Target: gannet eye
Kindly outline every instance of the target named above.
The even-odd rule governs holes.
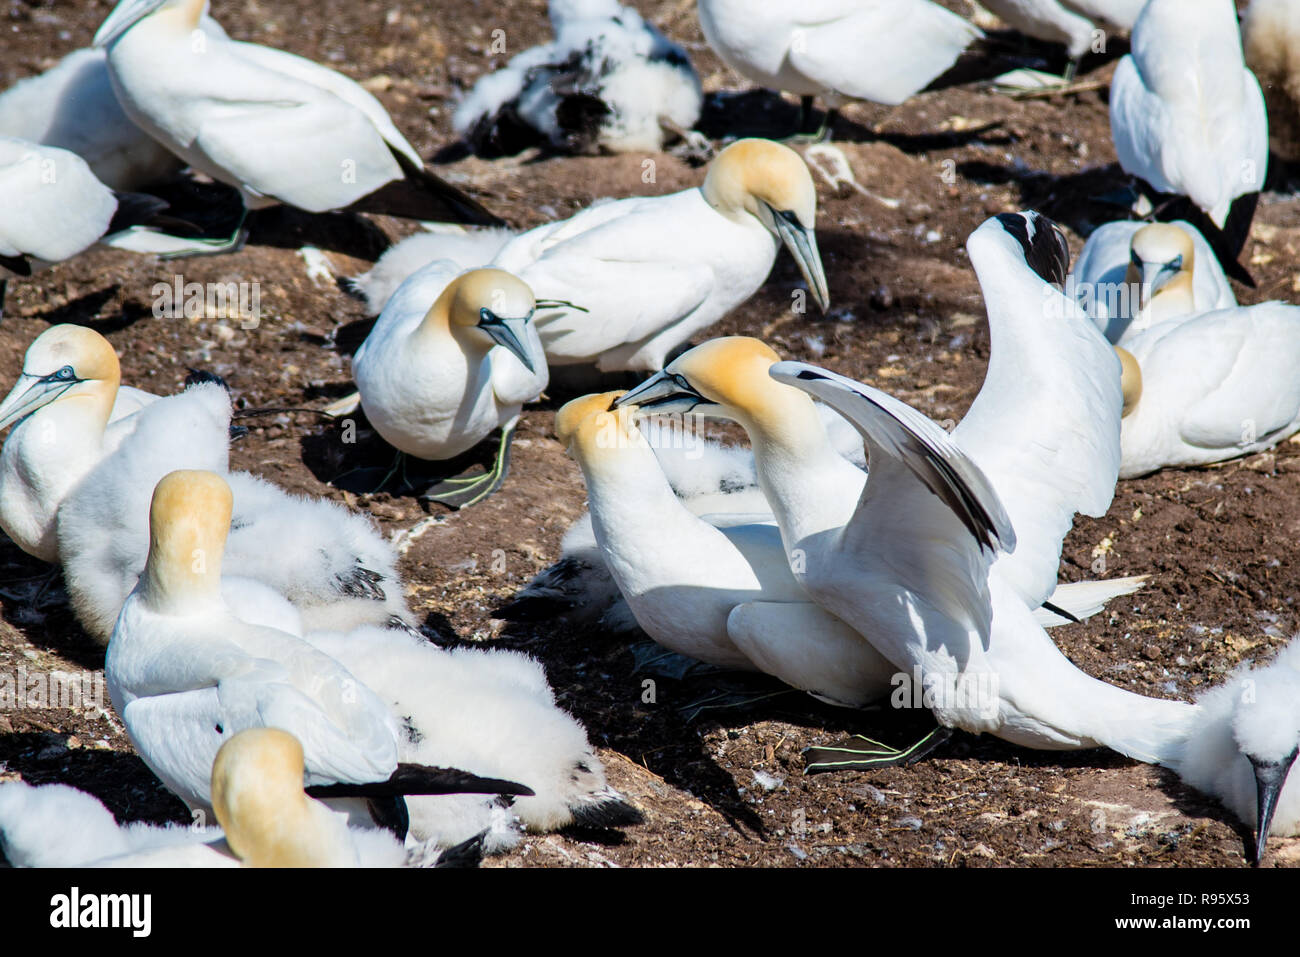
[[[1182,270],[1183,266],[1183,257],[1181,254],[1167,264],[1169,269],[1176,272]]]
[[[66,365],[56,372],[45,377],[45,381],[51,382],[60,381],[73,381],[77,378],[74,368],[70,365]]]

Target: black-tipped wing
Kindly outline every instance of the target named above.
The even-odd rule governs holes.
[[[349,208],[355,211],[391,215],[404,218],[500,227],[507,224],[489,211],[476,200],[423,167],[417,167],[401,150],[391,149],[392,155],[402,169],[403,178],[389,182],[353,203]]]
[[[533,796],[533,790],[521,784],[501,779],[481,777],[459,769],[434,767],[410,764],[399,764],[396,771],[385,781],[312,786],[305,789],[308,794],[317,799],[350,797],[379,798],[399,796],[456,794],[460,793],[501,794],[516,796]]]

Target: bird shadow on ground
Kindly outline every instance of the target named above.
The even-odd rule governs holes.
[[[1130,218],[1128,212],[1120,206],[1099,198],[1128,187],[1132,181],[1117,164],[1087,168],[1072,174],[1061,176],[1022,165],[1007,165],[978,160],[958,163],[956,172],[970,182],[988,185],[1014,185],[1020,191],[1019,204],[1023,209],[1034,209],[1067,226],[1085,238],[1099,225],[1113,220]]]
[[[145,318],[151,317],[151,312],[138,306],[126,303],[121,311],[106,317],[101,316],[105,306],[117,297],[121,287],[115,283],[80,296],[52,309],[24,317],[22,321],[44,322],[50,324],[73,324],[92,328],[106,336],[122,330]]]
[[[86,634],[77,622],[64,588],[61,569],[26,555],[6,539],[0,539],[0,606],[0,618],[18,630],[30,643],[65,659],[77,666],[90,670],[103,669],[105,648]]]

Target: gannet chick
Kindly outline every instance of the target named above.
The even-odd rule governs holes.
[[[502,486],[508,469],[510,443],[523,403],[535,400],[548,384],[548,366],[533,318],[538,306],[529,285],[502,269],[477,269],[462,273],[455,263],[443,260],[425,266],[401,284],[353,359],[353,373],[367,419],[390,445],[417,458],[439,461],[451,459],[479,443],[498,427],[503,431],[493,468],[479,478],[450,480],[432,487],[425,496],[458,507],[474,504]]]
[[[116,193],[97,179],[85,161],[73,152],[0,135],[0,315],[3,311],[4,286],[11,276],[29,277],[33,272],[77,255],[110,234],[150,221],[166,204],[156,198]]]
[[[1300,642],[1293,640],[1268,664],[1241,667],[1232,677],[1197,698],[1198,715],[1192,730],[1168,764],[1191,786],[1218,799],[1243,822],[1255,828],[1256,837],[1253,860],[1258,865],[1263,859],[1269,834],[1300,835],[1300,779],[1291,774],[1300,744]]]
[[[471,794],[407,799],[412,835],[448,848],[484,832],[484,850],[492,854],[518,841],[512,820],[533,832],[547,832],[572,825],[606,828],[642,823],[642,815],[606,782],[605,772],[580,723],[558,705],[539,662],[519,652],[468,648],[445,650],[405,631],[369,627],[349,632],[308,632],[304,640],[337,660],[384,701],[405,730],[398,744],[399,761],[430,765],[472,768],[476,774],[501,777],[526,785],[533,794],[514,798],[508,806],[491,798]]]
[[[1127,32],[1133,29],[1146,0],[989,0],[981,4],[1020,33],[1048,42],[1065,44],[1070,60],[1065,77],[1067,83],[1073,78],[1082,59],[1100,41],[1105,44],[1105,27]]]
[[[1300,430],[1300,384],[1293,373],[1300,358],[1300,308],[1276,301],[1171,319],[1125,340],[1120,353],[1126,353],[1125,409],[1121,437],[1123,454],[1120,478],[1138,477],[1163,468],[1205,465],[1263,451]],[[1180,291],[1159,288],[1150,301],[1155,308],[1166,295],[1180,295]]]
[[[405,835],[401,795],[467,792],[529,794],[528,788],[458,772],[399,766],[398,744],[402,731],[383,701],[335,660],[291,634],[240,620],[222,596],[222,560],[231,517],[232,493],[223,479],[210,471],[175,471],[164,477],[154,491],[149,511],[150,531],[149,557],[139,583],[123,606],[108,647],[104,671],[111,698],[139,755],[164,784],[192,809],[212,811],[221,788],[215,788],[212,773],[218,749],[241,730],[274,726],[295,735],[305,752],[305,771],[296,778],[321,789],[314,796],[365,800],[371,816]],[[366,809],[352,805],[354,819],[365,823]]]
[[[55,517],[64,498],[105,455],[111,453],[135,426],[129,416],[153,398],[146,393],[120,387],[120,366],[112,346],[99,333],[81,326],[61,324],[52,326],[34,340],[25,354],[22,374],[0,406],[0,430],[15,424],[0,451],[0,529],[25,552],[50,563],[57,560]]]
[[[802,3],[797,0],[769,0],[759,5],[740,0],[700,0],[698,9],[701,28],[710,45],[725,63],[759,86],[801,96],[803,103],[802,129],[808,130],[813,99],[821,95],[831,107],[822,128],[823,133],[831,125],[834,109],[846,100],[858,99],[896,106],[913,96],[951,66],[966,47],[982,34],[972,23],[928,0],[863,0]]]
[[[1212,249],[1198,229],[1186,222],[1144,224],[1140,222],[1118,221],[1100,226],[1088,239],[1067,282],[1067,288],[1112,343],[1117,344],[1164,320],[1237,306],[1235,295]],[[1153,296],[1162,289],[1167,292],[1152,304]]]
[[[1006,577],[993,567],[998,553],[1015,549],[1016,533],[1000,498],[980,468],[937,424],[878,390],[803,363],[783,362],[754,339],[732,338],[705,343],[680,356],[662,373],[617,402],[670,411],[692,411],[740,422],[754,447],[760,482],[777,518],[791,570],[810,597],[859,633],[902,672],[920,668],[940,725],[993,734],[1023,746],[1048,749],[1084,748],[1105,745],[1140,760],[1157,761],[1168,741],[1185,730],[1191,706],[1134,695],[1090,678],[1066,660],[1035,619],[1012,574]],[[817,429],[810,396],[815,395],[853,421],[867,442],[870,474],[852,482]],[[1097,331],[1080,315],[1082,326]]]
[[[1300,4],[1295,0],[1252,0],[1242,22],[1243,44],[1246,63],[1259,79],[1268,111],[1270,143],[1274,152],[1292,162],[1300,161]]]
[[[203,30],[200,19],[207,9],[207,0],[121,0],[95,34],[94,47],[106,49],[111,81],[123,109],[135,123],[194,168],[239,190],[246,211],[282,203],[312,212],[346,208],[430,220],[444,220],[493,225],[500,221],[467,195],[426,170],[418,153],[396,128],[378,100],[351,79],[302,57],[256,44],[233,41],[220,32]],[[206,251],[223,251],[243,241],[243,221],[229,242],[211,244]]]
[[[1219,256],[1233,262],[1245,241],[1258,192],[1263,188],[1268,162],[1268,121],[1259,82],[1245,64],[1234,5],[1218,0],[1152,0],[1144,8],[1132,33],[1132,52],[1120,61],[1111,84],[1110,103],[1111,132],[1120,164],[1126,172],[1147,182],[1156,192],[1186,196],[1225,236]],[[1217,251],[1221,244],[1209,236]]]
[[[453,129],[483,155],[514,153],[539,141],[552,148],[574,153],[660,151],[667,138],[675,138],[696,125],[702,102],[701,84],[683,48],[667,39],[631,7],[623,7],[615,0],[550,0],[549,13],[556,38],[514,56],[504,68],[480,78],[453,116]]]

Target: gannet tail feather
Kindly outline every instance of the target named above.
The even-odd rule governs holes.
[[[1112,599],[1134,593],[1143,587],[1148,577],[1144,575],[1123,578],[1060,584],[1048,600],[1050,604],[1072,616],[1075,621],[1084,620],[1102,611]],[[1068,619],[1048,609],[1046,604],[1034,612],[1035,620],[1045,628],[1065,624]]]

